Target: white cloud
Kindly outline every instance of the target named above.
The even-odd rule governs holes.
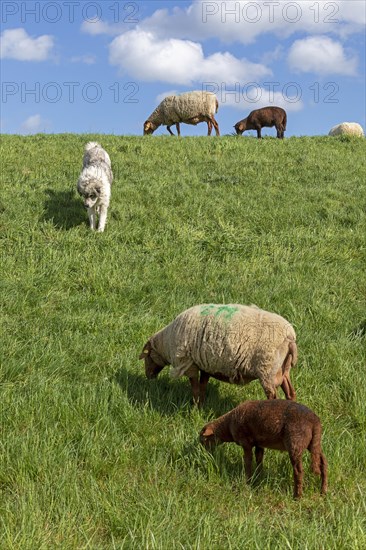
[[[312,72],[321,75],[337,74],[346,75],[355,75],[357,71],[357,57],[347,57],[342,44],[325,36],[314,36],[298,40],[293,43],[289,51],[288,58],[288,62],[291,69],[298,72]]]
[[[94,22],[90,21],[84,21],[81,26],[81,31],[87,34],[94,36],[103,34],[113,36],[117,35],[121,33],[126,30],[126,24],[122,23],[118,24],[111,24],[102,20],[98,20]]]
[[[266,0],[228,0],[224,2],[203,0],[193,0],[188,8],[175,7],[171,10],[163,9],[155,11],[153,15],[143,20],[140,24],[141,29],[155,33],[160,39],[169,36],[202,41],[211,37],[218,38],[225,43],[237,42],[247,44],[254,42],[260,35],[271,33],[281,38],[286,38],[296,32],[305,32],[309,34],[332,33],[343,36],[357,32],[364,32],[364,26],[366,21],[364,2],[359,0],[337,0],[333,2],[326,0],[320,0],[313,2],[306,0],[299,0],[292,2],[285,0],[278,0],[274,2]]]
[[[122,74],[127,73],[134,78],[146,81],[160,81],[183,85],[190,85],[194,82],[217,82],[218,74],[221,83],[231,84],[237,82],[245,82],[263,78],[272,74],[270,70],[265,65],[252,63],[245,59],[239,59],[228,52],[218,52],[205,57],[202,47],[199,43],[186,40],[172,39],[158,39],[153,33],[144,31],[140,29],[135,29],[127,32],[114,39],[110,45],[110,63],[118,66]]]
[[[29,36],[23,28],[5,30],[0,37],[0,57],[24,61],[43,61],[49,58],[52,49],[54,45],[54,41],[52,35],[42,35],[37,38]]]
[[[230,93],[223,91],[216,93],[219,101],[220,107],[232,107],[242,111],[247,110],[251,111],[257,109],[268,106],[275,106],[284,108],[288,112],[296,112],[301,110],[305,107],[300,97],[302,93],[300,89],[296,90],[292,96],[284,92],[276,91],[257,85],[246,88],[244,86],[235,93]]]
[[[169,96],[174,95],[179,95],[179,93],[181,93],[176,90],[169,90],[159,94],[156,98],[156,102],[159,103],[164,99]]]
[[[36,115],[29,116],[22,124],[21,128],[22,132],[27,134],[36,133],[42,131],[44,131],[48,126],[49,128],[49,121],[42,119],[41,115],[39,114],[34,114]]]
[[[96,56],[91,54],[84,54],[86,55],[76,56],[72,57],[71,60],[72,63],[85,63],[83,64],[91,65],[96,63]]]

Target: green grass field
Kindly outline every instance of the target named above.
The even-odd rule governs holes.
[[[137,137],[69,135],[37,135],[28,137],[2,136],[1,152],[0,239],[1,255],[1,330],[0,549],[215,549],[362,549],[366,548],[366,144],[364,139],[316,137],[277,139]],[[323,419],[323,448],[329,463],[329,494],[324,498],[319,495],[320,480],[311,474],[306,452],[304,498],[294,502],[292,470],[287,453],[266,451],[263,472],[250,487],[245,482],[240,447],[224,445],[211,456],[198,446],[198,432],[208,420],[228,411],[244,399],[264,399],[258,380],[243,388],[209,380],[207,403],[201,411],[193,410],[188,379],[170,380],[167,367],[156,381],[147,380],[138,356],[146,339],[189,306],[203,302],[252,303],[285,316],[297,331],[299,361],[291,376],[299,399]],[[106,230],[103,234],[91,232],[76,188],[85,142],[97,138],[111,155],[115,178]]]

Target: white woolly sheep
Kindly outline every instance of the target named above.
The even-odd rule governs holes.
[[[328,135],[330,136],[347,135],[351,136],[364,137],[364,132],[362,127],[360,124],[353,122],[345,122],[335,126],[331,128]]]
[[[181,313],[167,326],[155,334],[147,341],[139,358],[145,360],[145,373],[148,378],[156,378],[161,370],[168,364],[172,365],[171,376],[175,378],[185,375],[190,379],[194,402],[200,405],[204,402],[207,383],[210,376],[220,380],[235,384],[244,385],[255,379],[259,380],[268,399],[276,399],[276,388],[281,385],[287,399],[295,400],[296,396],[295,391],[290,381],[290,370],[297,362],[297,351],[295,331],[289,322],[279,315],[262,310],[255,306],[246,306],[238,304],[200,304]]]
[[[212,92],[202,91],[193,91],[177,95],[167,96],[158,106],[144,123],[144,135],[151,134],[161,125],[167,126],[168,131],[172,136],[171,126],[175,124],[177,132],[180,137],[180,123],[195,125],[201,122],[206,122],[208,127],[208,135],[211,135],[213,125],[217,135],[220,135],[218,124],[214,116],[218,109],[218,101],[216,97]]]

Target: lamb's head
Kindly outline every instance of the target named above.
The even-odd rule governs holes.
[[[96,181],[91,179],[86,182],[79,179],[77,187],[78,193],[82,197],[84,206],[86,208],[91,208],[95,206],[101,194],[100,181]]]
[[[142,352],[139,357],[139,359],[144,359],[145,363],[145,374],[148,379],[152,379],[156,378],[161,371],[167,364],[165,360],[152,348],[150,339],[144,346]]]
[[[157,129],[159,125],[154,123],[150,120],[146,120],[144,123],[143,131],[143,135],[147,135],[151,134]]]
[[[212,423],[208,423],[210,424],[205,425],[201,431],[199,436],[200,442],[207,450],[211,450],[217,445],[222,442],[216,437],[215,432],[214,426]]]
[[[246,130],[247,122],[247,118],[244,119],[238,122],[234,125],[235,130],[237,134],[238,135],[242,135],[242,133]]]

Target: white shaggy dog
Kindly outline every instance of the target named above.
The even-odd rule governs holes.
[[[83,162],[83,169],[79,177],[77,184],[77,189],[84,201],[84,205],[88,211],[90,226],[92,230],[96,230],[96,222],[97,214],[99,214],[98,232],[103,232],[105,227],[111,192],[111,186],[113,179],[110,157],[98,142],[90,142],[85,146]]]

